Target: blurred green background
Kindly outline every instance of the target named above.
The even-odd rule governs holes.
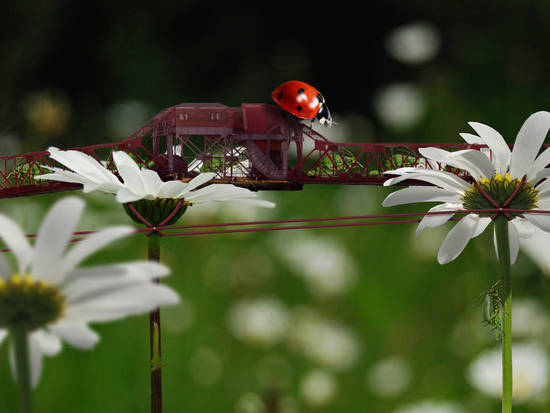
[[[479,121],[497,128],[511,144],[527,115],[549,107],[550,4],[545,1],[414,1],[357,2],[340,1],[326,7],[316,3],[160,1],[154,3],[142,2],[27,0],[3,5],[0,44],[0,155],[37,151],[52,145],[62,148],[121,140],[163,108],[182,102],[217,102],[236,107],[242,102],[270,102],[270,92],[281,82],[294,78],[309,82],[323,93],[338,125],[322,132],[331,140],[358,142],[460,142],[458,132],[469,132],[468,121]],[[180,292],[183,305],[163,311],[165,412],[297,413],[302,412],[499,412],[499,401],[477,385],[474,376],[491,387],[495,381],[471,367],[481,354],[498,346],[492,330],[482,321],[483,294],[499,278],[490,231],[474,240],[455,262],[441,267],[434,258],[449,225],[414,238],[415,225],[405,225],[167,238],[162,243],[162,261],[173,269],[167,282]],[[46,359],[43,376],[35,394],[36,412],[145,412],[149,410],[147,316],[94,326],[103,339],[91,353],[66,347],[58,357]],[[386,210],[379,205],[390,190],[381,187],[307,186],[300,192],[259,193],[278,204],[274,210],[229,207],[190,208],[181,223],[228,222],[242,220],[324,217],[427,210],[425,204]],[[535,345],[543,351],[528,353],[519,385],[517,412],[550,412],[548,385],[548,277],[522,252],[514,268],[516,342]],[[0,201],[0,211],[17,219],[28,233],[35,232],[48,207],[66,193]],[[108,195],[90,195],[81,230],[129,222],[121,207]],[[89,264],[145,258],[145,238],[136,234],[89,260]],[[0,347],[0,412],[17,412],[16,390],[9,369],[7,345]]]

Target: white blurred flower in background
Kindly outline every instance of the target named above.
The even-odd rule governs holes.
[[[276,344],[283,339],[287,331],[289,319],[287,309],[281,301],[275,298],[263,297],[254,299],[243,300],[232,306],[229,311],[228,320],[228,325],[230,330],[236,338],[248,344],[268,347]]]
[[[522,338],[545,338],[548,332],[549,320],[548,314],[544,306],[539,302],[531,298],[526,297],[524,298],[514,298],[514,303],[512,309],[512,317],[514,321],[512,325],[512,333],[514,337]]]
[[[325,298],[343,295],[353,286],[357,278],[357,271],[352,256],[346,251],[345,247],[336,240],[325,237],[313,236],[304,232],[300,234],[285,232],[279,232],[272,237],[275,250],[278,254],[296,274],[303,278],[311,292],[320,298]]]
[[[428,399],[412,403],[399,409],[394,411],[393,413],[465,413],[465,410],[457,403],[452,401],[436,400],[432,400]]]
[[[0,134],[0,156],[5,156],[17,154],[21,153],[21,139],[15,135],[7,133],[2,133],[4,134]]]
[[[235,406],[235,413],[267,413],[267,409],[265,404],[261,397],[257,394],[252,392],[248,392],[241,395],[238,400]]]
[[[399,62],[412,65],[419,65],[427,62],[433,59],[440,49],[441,41],[439,32],[432,24],[425,22],[418,21],[401,26],[393,30],[387,38],[385,45],[390,55]]]
[[[390,397],[395,396],[403,392],[409,385],[411,381],[412,375],[410,363],[402,357],[396,356],[392,356],[380,360],[375,364],[371,368],[367,375],[367,384],[373,393],[380,397]]]
[[[334,375],[326,371],[320,369],[316,369],[309,372],[301,379],[299,387],[300,395],[306,405],[313,408],[320,408],[329,404],[335,397],[338,391],[338,382]]]
[[[109,108],[107,114],[107,123],[111,131],[115,134],[114,138],[128,137],[150,119],[155,112],[150,105],[144,102],[136,100],[130,100],[117,103]]]
[[[323,317],[312,310],[308,309],[298,309],[293,316],[289,330],[288,338],[291,348],[316,363],[326,368],[339,371],[352,367],[359,357],[360,351],[360,347],[358,339],[354,331],[340,323]]]
[[[425,103],[424,98],[419,88],[412,84],[406,83],[396,83],[387,86],[380,90],[374,97],[374,107],[380,119],[387,128],[398,130],[406,130],[415,126],[424,114],[425,110]]]
[[[538,344],[533,342],[514,345],[512,350],[513,358],[513,396],[514,402],[538,401],[543,397],[548,384],[548,370],[549,366],[547,352]],[[466,375],[467,379],[472,386],[482,393],[495,398],[500,398],[502,393],[502,359],[500,347],[482,352],[469,366]]]

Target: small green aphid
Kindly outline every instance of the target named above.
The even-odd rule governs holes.
[[[151,366],[151,372],[159,370],[165,366],[160,355],[160,330],[158,325],[155,321],[153,324],[153,355],[151,361],[150,360]]]
[[[499,341],[501,337],[501,331],[502,327],[501,320],[502,320],[501,311],[502,304],[500,290],[500,281],[497,281],[490,289],[486,291],[483,297],[483,316],[485,324],[491,326],[495,333],[496,340]]]

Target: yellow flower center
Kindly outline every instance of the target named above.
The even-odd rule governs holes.
[[[464,209],[475,210],[491,209],[500,208],[526,210],[537,208],[538,196],[538,191],[532,185],[517,178],[513,179],[508,173],[503,177],[500,173],[496,173],[491,179],[483,178],[478,181],[473,183],[470,189],[466,191],[462,198]],[[509,218],[514,218],[522,214],[520,212],[508,212]],[[479,213],[481,217],[489,217],[495,214],[491,212]]]
[[[58,289],[49,285],[42,280],[36,281],[28,274],[24,275],[14,274],[7,280],[0,280],[0,328],[4,328],[23,327],[31,331],[53,322],[60,318],[63,314],[65,306],[65,297],[60,293]]]

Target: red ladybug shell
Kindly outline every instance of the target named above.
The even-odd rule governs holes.
[[[279,85],[272,93],[273,100],[282,108],[297,117],[303,119],[312,119],[316,117],[324,102],[324,99],[318,90],[306,83],[301,81],[291,80]]]

